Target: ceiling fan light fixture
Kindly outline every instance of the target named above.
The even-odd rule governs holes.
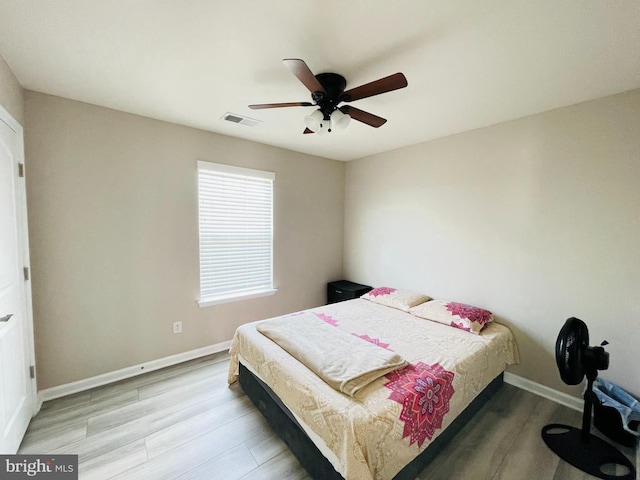
[[[321,110],[317,108],[312,114],[305,117],[304,120],[306,127],[310,130],[314,132],[319,132],[323,128],[324,120],[324,116]]]
[[[334,130],[342,130],[346,128],[349,124],[351,120],[351,116],[347,114],[344,114],[341,110],[337,109],[332,112],[331,117],[331,122]]]
[[[332,123],[330,119],[327,119],[322,121],[321,128],[316,132],[320,135],[324,135],[330,133],[332,130]]]

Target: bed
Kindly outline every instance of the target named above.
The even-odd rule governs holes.
[[[419,317],[413,312],[361,298],[278,317],[291,322],[312,316],[323,323],[350,335],[358,342],[364,342],[400,355],[407,362],[404,366],[380,376],[354,392],[344,393],[331,386],[308,367],[260,331],[260,325],[273,319],[242,325],[235,333],[230,351],[229,384],[240,380],[242,387],[314,479],[381,480],[414,479],[447,438],[460,428],[500,385],[505,366],[519,362],[514,336],[507,327],[496,322],[487,323],[478,334]],[[320,346],[328,352],[332,350],[331,340]]]

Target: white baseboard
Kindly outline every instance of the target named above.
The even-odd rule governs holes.
[[[231,347],[231,340],[170,356],[81,380],[38,391],[38,406],[46,401],[77,393],[118,381],[208,355],[225,351]],[[542,385],[509,372],[504,372],[504,382],[578,411],[583,411],[583,400]]]
[[[38,404],[39,406],[46,401],[84,391],[97,387],[122,380],[194,359],[204,356],[225,351],[229,349],[231,345],[231,341],[226,341],[220,343],[162,358],[145,363],[133,366],[81,380],[38,391]]]
[[[548,399],[562,405],[577,411],[583,411],[584,402],[583,399],[572,396],[543,385],[524,378],[506,371],[504,374],[504,382],[512,385],[537,395]]]

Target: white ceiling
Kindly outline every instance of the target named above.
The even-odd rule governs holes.
[[[24,88],[328,158],[348,160],[640,87],[640,2],[636,0],[449,0],[230,0],[0,0],[0,52]],[[303,117],[314,109],[301,107],[251,111],[246,105],[254,103],[310,101],[310,94],[280,61],[284,58],[303,58],[314,73],[335,72],[345,76],[348,89],[402,71],[410,84],[400,90],[354,102],[354,106],[388,119],[387,123],[378,129],[353,121],[345,131],[322,135],[303,135]],[[248,116],[264,122],[253,128],[220,120],[225,111]]]

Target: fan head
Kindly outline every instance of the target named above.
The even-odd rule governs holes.
[[[556,345],[556,361],[562,381],[570,385],[577,385],[582,381],[585,375],[591,380],[595,379],[598,370],[607,370],[609,363],[609,355],[602,346],[589,347],[589,335],[587,326],[583,321],[574,317],[567,319],[557,338]],[[602,345],[607,345],[605,340]]]
[[[560,331],[556,343],[556,361],[562,380],[569,385],[577,385],[584,379],[584,369],[582,361],[583,353],[589,342],[589,335],[587,326],[583,321],[574,317],[568,318]]]

